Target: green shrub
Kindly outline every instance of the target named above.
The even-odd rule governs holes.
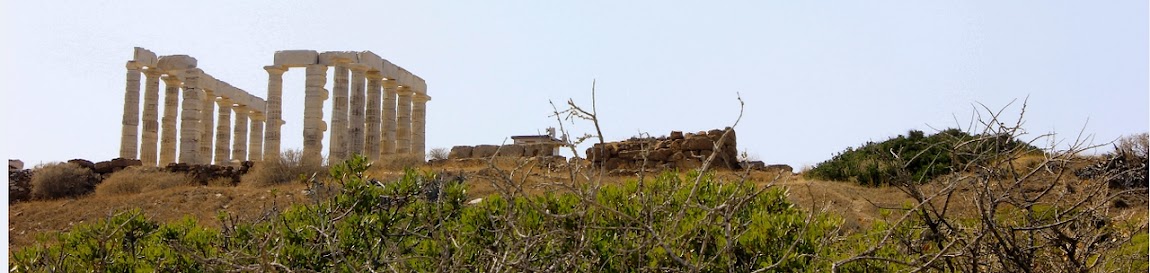
[[[390,271],[416,272],[439,271],[472,272],[502,269],[514,271],[688,271],[687,263],[703,271],[747,271],[774,265],[775,272],[820,271],[828,267],[828,261],[815,258],[831,253],[827,239],[838,222],[825,215],[804,213],[786,201],[785,190],[759,188],[751,183],[722,183],[709,175],[689,174],[686,180],[669,172],[643,184],[634,181],[593,190],[595,194],[551,193],[532,197],[491,195],[476,205],[466,205],[466,185],[457,181],[446,181],[433,174],[408,170],[403,178],[390,182],[379,182],[361,176],[367,168],[366,160],[359,156],[331,169],[332,182],[317,187],[339,188],[341,192],[315,204],[295,206],[272,219],[253,223],[230,223],[226,214],[221,215],[224,225],[220,230],[201,228],[192,221],[161,225],[130,212],[59,235],[58,243],[30,247],[13,254],[13,265],[20,270],[97,271],[290,271],[349,272]]]
[[[99,180],[98,176],[88,169],[72,163],[50,163],[50,164],[39,166],[35,169],[31,181],[31,194],[34,199],[53,199],[78,196],[92,192]]]
[[[804,172],[805,178],[855,182],[862,185],[877,186],[890,184],[899,177],[907,177],[915,183],[925,182],[942,175],[948,174],[975,160],[985,160],[979,156],[996,151],[1007,151],[1023,145],[1031,152],[1039,149],[1017,140],[1000,136],[973,136],[958,129],[947,129],[927,137],[923,131],[912,130],[907,133],[881,142],[868,142],[857,149],[849,147],[844,151]]]

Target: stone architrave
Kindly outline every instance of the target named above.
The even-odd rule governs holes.
[[[123,110],[121,144],[119,157],[124,158],[133,159],[137,158],[137,149],[140,114],[139,108],[140,100],[141,65],[134,61],[128,61],[126,65],[127,70],[126,77],[126,84]]]
[[[264,123],[265,117],[263,113],[259,112],[252,112],[250,116],[251,121],[250,126],[250,138],[248,152],[248,160],[253,161],[259,161],[263,160],[263,155]]]
[[[231,148],[230,145],[232,127],[231,124],[231,115],[233,104],[232,99],[225,97],[221,97],[216,101],[218,104],[218,119],[216,131],[215,152],[215,156],[214,165],[225,165],[230,163]]]
[[[421,158],[425,158],[426,149],[425,144],[426,116],[426,104],[431,98],[431,97],[421,93],[415,93],[412,99],[412,152]]]
[[[179,144],[179,162],[184,163],[199,163],[199,144],[201,136],[201,127],[199,119],[201,118],[201,105],[203,102],[203,91],[199,88],[198,83],[201,72],[199,69],[190,69],[185,71],[184,76],[183,105],[182,105]]]
[[[162,73],[157,69],[153,67],[149,67],[144,73],[146,77],[145,85],[143,115],[143,122],[142,126],[140,154],[139,158],[144,166],[156,166],[157,162],[157,148],[159,133],[159,81]]]
[[[397,110],[396,149],[396,153],[403,155],[408,154],[412,152],[411,139],[412,139],[411,130],[412,126],[411,117],[412,99],[414,92],[407,86],[400,86],[397,91],[398,95]]]
[[[322,152],[323,145],[322,140],[327,127],[323,119],[323,103],[327,98],[327,92],[324,88],[326,81],[327,65],[312,64],[306,66],[305,87],[304,126],[303,133],[303,151],[301,157],[302,164],[306,166],[320,166],[323,164]]]
[[[349,118],[347,153],[349,155],[356,154],[363,155],[365,146],[365,79],[367,67],[360,65],[354,65],[350,67],[352,72],[351,83],[351,94]]]
[[[165,75],[160,78],[164,81],[165,86],[164,107],[161,128],[160,155],[160,159],[159,166],[165,166],[176,162],[177,132],[177,117],[179,109],[179,100],[181,84],[177,77],[170,75]]]
[[[244,105],[235,105],[233,108],[235,118],[231,153],[231,160],[247,161],[248,132],[249,112],[248,108]]]
[[[370,160],[374,161],[380,159],[381,129],[381,89],[381,81],[383,78],[379,71],[370,71],[366,73],[367,81],[367,95],[366,116],[365,154]]]
[[[396,154],[397,122],[396,110],[397,102],[397,91],[398,85],[396,79],[388,79],[383,81],[383,90],[382,121],[383,125],[381,130],[383,136],[381,142],[381,156],[392,155]]]
[[[215,108],[217,95],[211,89],[203,88],[203,109],[201,109],[201,116],[200,120],[201,128],[201,137],[199,143],[199,154],[197,164],[211,164],[213,156],[213,141],[215,126],[214,128]]]
[[[329,151],[329,156],[331,160],[336,161],[347,158],[348,152],[348,113],[349,99],[348,95],[349,89],[349,71],[347,67],[341,66],[333,66],[334,72],[334,78],[332,100],[331,135]]]
[[[282,66],[264,66],[269,75],[268,86],[268,91],[266,99],[266,108],[265,112],[266,116],[263,143],[261,159],[265,158],[276,159],[280,158],[281,144],[281,130],[282,126],[285,122],[282,118],[282,89],[283,75],[287,69]]]

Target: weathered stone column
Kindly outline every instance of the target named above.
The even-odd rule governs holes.
[[[388,79],[382,82],[384,90],[383,95],[382,118],[383,126],[382,130],[381,153],[381,157],[388,155],[392,155],[396,154],[397,124],[396,108],[397,104],[396,102],[397,90],[398,85],[396,79]]]
[[[201,113],[201,105],[203,102],[204,93],[198,86],[199,77],[202,72],[200,69],[190,69],[185,71],[184,82],[183,101],[181,115],[180,133],[179,162],[184,163],[199,164],[199,143],[202,136],[200,123]]]
[[[397,154],[404,155],[412,153],[411,138],[411,117],[412,97],[414,93],[408,86],[402,86],[397,89],[398,95],[397,109],[396,152]]]
[[[203,91],[203,108],[201,112],[200,125],[201,123],[201,137],[199,143],[199,151],[197,164],[212,164],[213,152],[213,144],[214,130],[215,128],[213,124],[215,115],[216,96],[212,90],[204,88]]]
[[[348,104],[349,72],[347,67],[339,66],[333,66],[334,72],[334,78],[332,99],[331,138],[329,142],[329,160],[334,162],[342,160],[346,158],[348,154]]]
[[[303,140],[302,164],[306,166],[321,166],[323,162],[322,153],[323,144],[322,143],[324,132],[328,129],[323,119],[323,103],[327,98],[327,92],[324,88],[326,81],[327,65],[309,65],[306,67],[305,90],[305,96]]]
[[[349,121],[348,148],[347,155],[357,154],[364,155],[365,139],[365,75],[367,67],[360,65],[354,65],[350,67],[352,72],[350,110],[349,115]]]
[[[140,116],[139,102],[140,96],[141,67],[136,61],[128,61],[126,65],[127,70],[126,77],[126,84],[123,110],[122,127],[121,144],[119,157],[124,158],[133,159],[137,158],[138,131]]]
[[[248,131],[249,115],[249,111],[247,107],[243,105],[236,105],[232,108],[235,113],[235,118],[234,129],[231,153],[231,160],[247,161]]]
[[[263,154],[264,124],[265,116],[260,112],[252,112],[250,116],[251,120],[250,131],[250,138],[248,152],[248,160],[253,161],[259,161],[263,160]]]
[[[431,98],[430,96],[420,93],[415,93],[412,99],[413,104],[412,109],[412,153],[420,157],[419,158],[424,159],[426,154],[425,140],[426,118],[426,104]]]
[[[144,166],[156,166],[157,162],[157,145],[159,133],[158,113],[159,105],[159,82],[161,73],[157,68],[149,67],[145,72],[146,79],[145,84],[142,132],[140,154],[139,158]]]
[[[165,84],[164,113],[162,119],[160,150],[160,160],[159,165],[164,166],[176,162],[177,134],[177,118],[179,107],[179,100],[181,84],[177,77],[170,75],[161,76]]]
[[[216,130],[215,153],[214,165],[225,165],[230,164],[230,159],[231,149],[230,144],[232,127],[231,124],[231,115],[233,104],[232,99],[225,97],[220,97],[217,101],[219,109],[217,126]]]
[[[365,154],[370,160],[374,161],[380,159],[381,129],[381,112],[380,108],[381,104],[381,81],[383,78],[379,71],[370,71],[366,73],[367,80],[367,94],[366,119]]]
[[[285,122],[282,118],[282,77],[284,72],[286,72],[286,68],[279,66],[264,66],[269,75],[268,86],[268,91],[266,99],[266,116],[264,138],[261,159],[279,159],[281,150],[281,130],[282,126]]]

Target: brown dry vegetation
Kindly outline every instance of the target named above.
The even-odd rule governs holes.
[[[135,194],[143,192],[150,192],[180,186],[187,186],[195,184],[195,181],[183,174],[179,173],[168,172],[160,168],[134,167],[128,168],[114,173],[98,185],[95,190],[96,194],[102,196],[113,196],[129,194]]]

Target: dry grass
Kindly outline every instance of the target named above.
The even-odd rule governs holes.
[[[371,164],[373,167],[380,168],[387,171],[401,171],[407,168],[417,168],[426,165],[426,160],[418,155],[393,155],[377,160]]]
[[[35,199],[53,199],[69,197],[77,197],[91,192],[98,180],[98,177],[88,169],[72,163],[50,163],[45,165],[37,166],[31,181],[31,196]]]
[[[195,182],[184,174],[165,171],[159,168],[135,167],[131,167],[114,173],[100,184],[96,188],[96,194],[102,196],[112,196],[130,194],[134,194],[171,188],[179,186],[193,185]]]
[[[257,162],[248,173],[241,177],[241,185],[256,187],[265,187],[303,181],[314,175],[318,177],[325,177],[328,173],[325,167],[319,166],[307,166],[301,162],[302,152],[298,150],[287,150],[283,152],[278,160],[266,160],[261,162]]]

